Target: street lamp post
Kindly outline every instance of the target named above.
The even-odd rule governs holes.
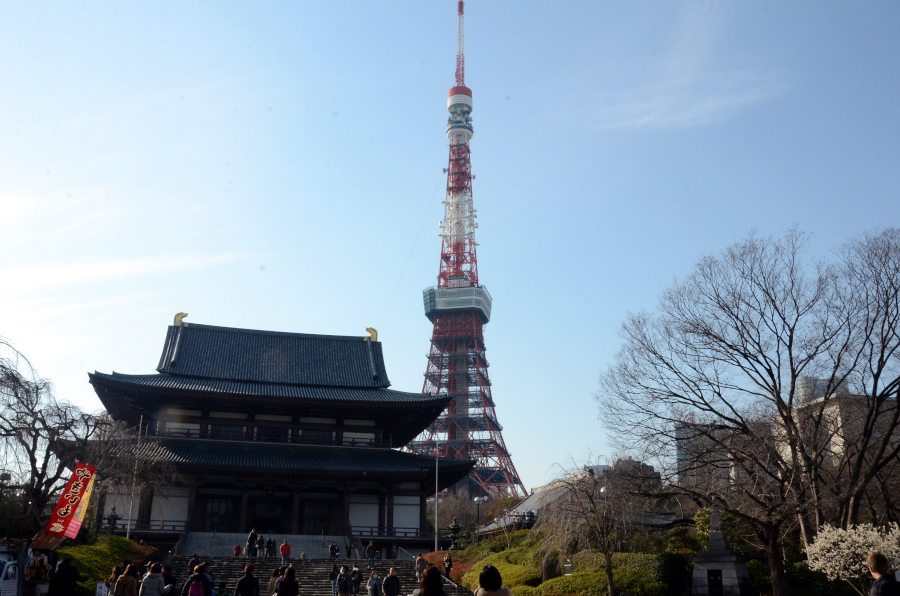
[[[476,541],[480,541],[480,537],[478,533],[478,529],[480,528],[480,504],[489,500],[487,496],[482,496],[480,497],[475,497],[474,502],[476,503],[477,511],[476,536]]]

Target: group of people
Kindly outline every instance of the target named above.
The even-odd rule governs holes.
[[[329,546],[329,553],[331,559],[335,559],[339,558],[340,554],[340,549],[336,542],[332,540],[332,542]],[[352,552],[352,545],[348,542],[346,546],[346,558],[350,559]]]
[[[234,547],[234,555],[238,557],[242,553],[248,557],[256,557],[261,556],[265,558],[274,558],[276,555],[276,549],[283,559],[290,556],[290,547],[286,539],[279,548],[273,538],[266,539],[263,534],[257,534],[256,530],[252,529],[248,536],[243,552],[239,544]]]
[[[145,570],[134,564],[129,560],[124,560],[121,565],[115,565],[105,584],[113,596],[178,596],[177,587],[177,581],[170,566],[155,561]],[[212,596],[211,593],[204,596]]]

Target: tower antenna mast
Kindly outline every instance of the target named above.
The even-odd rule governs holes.
[[[449,114],[446,133],[450,142],[444,217],[441,226],[442,245],[437,285],[426,289],[423,294],[426,315],[434,324],[423,392],[435,395],[448,395],[452,398],[447,408],[407,449],[417,453],[475,460],[475,467],[468,479],[467,491],[495,498],[526,495],[505,445],[492,398],[482,327],[490,320],[492,299],[486,288],[479,283],[475,231],[478,227],[472,192],[472,173],[469,142],[473,135],[471,113],[473,108],[472,91],[465,84],[464,29],[464,3],[459,0],[455,86],[449,90],[447,107]]]

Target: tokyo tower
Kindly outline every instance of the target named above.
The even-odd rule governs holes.
[[[458,32],[455,86],[449,90],[447,133],[450,142],[444,217],[441,226],[442,245],[437,285],[423,291],[425,313],[434,326],[422,393],[450,395],[452,399],[446,410],[407,448],[416,453],[475,460],[476,465],[469,477],[468,491],[496,498],[527,495],[504,443],[491,392],[483,333],[483,327],[490,319],[492,299],[486,288],[479,283],[475,235],[477,214],[473,204],[472,179],[469,142],[473,135],[471,112],[473,108],[472,92],[465,84],[464,36],[463,25],[464,2],[458,1]]]

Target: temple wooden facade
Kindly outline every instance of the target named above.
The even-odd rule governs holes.
[[[143,429],[137,457],[170,463],[178,472],[179,482],[173,486],[143,488],[135,500],[127,490],[105,495],[103,510],[107,516],[115,506],[121,529],[132,518],[132,535],[160,538],[185,532],[246,532],[253,528],[266,534],[336,535],[362,539],[385,538],[401,544],[427,543],[429,534],[425,520],[425,499],[435,492],[435,459],[398,451],[437,417],[450,398],[390,390],[380,343],[373,337],[345,337],[247,330],[177,322],[169,328],[156,374],[140,375],[90,373],[90,382],[112,418]],[[441,490],[452,485],[468,475],[474,462],[440,459],[438,479]]]

